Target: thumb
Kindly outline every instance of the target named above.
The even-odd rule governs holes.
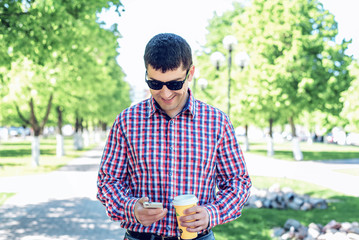
[[[143,203],[149,201],[149,198],[147,197],[143,197],[139,199],[138,202],[139,203],[142,205]]]

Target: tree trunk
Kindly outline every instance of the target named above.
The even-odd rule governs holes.
[[[291,126],[292,132],[293,153],[294,159],[298,161],[299,161],[303,160],[303,156],[302,152],[300,148],[300,143],[299,139],[296,134],[296,130],[294,122],[293,117],[290,117],[289,120]]]
[[[58,106],[56,108],[58,119],[57,123],[58,122],[56,139],[57,143],[56,150],[56,155],[59,159],[60,158],[63,156],[65,156],[64,143],[64,137],[62,132],[63,120],[62,115],[63,111],[62,107]]]
[[[38,122],[35,111],[34,104],[32,96],[29,101],[30,115],[29,119],[25,118],[22,114],[17,104],[15,104],[16,109],[18,114],[20,118],[26,125],[30,125],[33,130],[34,136],[33,135],[32,146],[32,161],[34,166],[38,166],[40,165],[39,161],[40,155],[40,143],[39,138],[48,119],[52,104],[53,96],[53,94],[51,93],[48,101],[47,106],[46,112],[41,124]]]
[[[40,155],[40,145],[39,136],[33,136],[32,143],[32,164],[34,167],[38,167],[40,165],[39,161]]]
[[[83,144],[81,128],[82,129],[84,128],[80,125],[82,125],[81,120],[78,115],[76,115],[75,124],[74,142],[74,148],[75,150],[79,150],[83,149]]]
[[[269,120],[269,133],[267,137],[267,155],[271,157],[272,156],[274,155],[274,151],[273,136],[273,120],[271,117]]]
[[[244,150],[246,151],[250,151],[249,141],[248,136],[248,124],[246,124],[245,127],[245,131],[244,146]]]
[[[89,131],[88,122],[85,122],[85,126],[83,128],[83,143],[84,147],[86,147],[90,146],[90,136]]]

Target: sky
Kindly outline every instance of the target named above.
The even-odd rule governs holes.
[[[193,51],[200,48],[204,44],[207,31],[208,20],[213,17],[214,12],[220,15],[225,11],[232,8],[232,2],[237,0],[150,0],[122,0],[125,11],[121,13],[121,17],[116,17],[114,13],[108,12],[101,17],[107,22],[116,22],[119,26],[119,30],[122,36],[118,41],[120,46],[119,51],[118,63],[123,69],[127,76],[126,79],[135,89],[137,95],[141,95],[142,90],[147,88],[144,81],[145,68],[143,61],[143,55],[146,43],[156,34],[166,32],[176,33],[188,41]],[[343,38],[353,40],[346,53],[357,58],[359,57],[359,23],[359,14],[356,13],[359,8],[359,0],[320,0],[326,9],[327,9],[334,15],[337,22],[339,31],[337,41],[341,42]]]

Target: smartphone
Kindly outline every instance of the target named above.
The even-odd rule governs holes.
[[[163,208],[163,204],[160,202],[144,202],[143,204],[144,208]]]

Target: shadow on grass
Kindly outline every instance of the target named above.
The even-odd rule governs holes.
[[[27,146],[31,147],[31,143],[29,142],[2,142],[1,145],[6,146]]]
[[[322,160],[329,160],[346,159],[350,159],[359,158],[359,153],[357,152],[350,152],[328,151],[319,151],[315,152],[309,151],[302,151],[303,155],[303,160],[305,161]],[[293,157],[293,153],[292,151],[280,150],[276,150],[275,153],[274,157],[277,159],[288,160],[292,160],[294,161]],[[266,157],[267,153],[267,150],[252,150],[249,152],[256,154],[265,155]]]
[[[246,208],[244,209],[241,217],[236,220],[226,224],[217,226],[213,230],[217,240],[250,240],[254,239],[259,240],[267,240],[271,239],[271,230],[275,227],[283,227],[285,222],[289,219],[295,219],[301,222],[301,224],[307,226],[313,222],[325,225],[333,219],[339,222],[351,222],[358,221],[357,213],[359,212],[359,198],[348,196],[335,196],[328,199],[329,203],[328,209],[323,210],[317,209],[306,211],[285,210],[269,209],[256,209]]]
[[[0,150],[0,155],[5,158],[7,157],[12,158],[31,157],[31,147],[28,149],[18,149],[20,148],[14,149],[6,149]],[[56,153],[56,149],[40,149],[40,154],[43,155],[55,155]]]

